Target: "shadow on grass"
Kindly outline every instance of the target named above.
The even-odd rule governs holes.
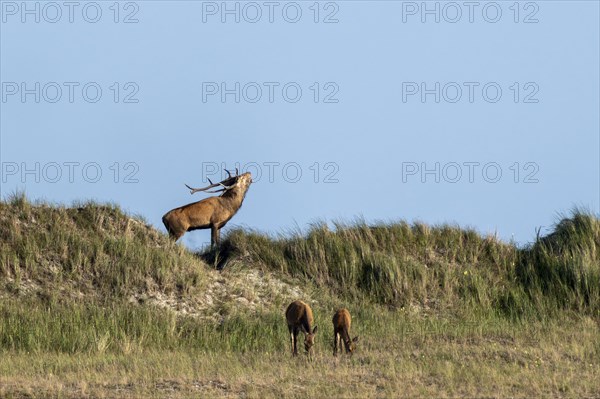
[[[235,256],[236,251],[233,245],[229,242],[231,241],[227,240],[218,246],[212,247],[208,247],[202,250],[195,253],[197,257],[209,265],[220,271],[224,269],[232,258]]]

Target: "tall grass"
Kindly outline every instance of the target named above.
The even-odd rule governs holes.
[[[545,237],[539,237],[533,245],[521,249],[512,243],[505,243],[492,236],[483,237],[473,230],[446,225],[432,227],[418,223],[411,226],[405,222],[371,225],[361,221],[353,225],[337,224],[332,232],[323,224],[314,225],[307,233],[274,238],[260,233],[238,229],[231,232],[224,243],[223,252],[227,257],[244,256],[257,266],[310,280],[320,287],[325,287],[346,298],[363,298],[398,308],[409,306],[425,308],[496,312],[518,317],[528,314],[538,315],[564,308],[596,314],[600,308],[600,221],[593,213],[575,209],[570,216],[558,222],[553,233]]]
[[[534,244],[522,250],[521,259],[517,272],[518,279],[528,294],[529,298],[540,308],[555,310],[559,309],[570,308],[580,311],[590,310],[598,316],[600,311],[600,220],[589,212],[576,209],[571,212],[570,217],[564,217],[556,224],[553,232],[547,236],[538,238]]]
[[[267,312],[257,317],[236,314],[226,318],[219,324],[200,321],[191,317],[181,317],[164,309],[147,307],[116,301],[109,305],[100,304],[96,301],[58,303],[50,305],[45,305],[34,299],[30,300],[0,300],[0,350],[22,351],[29,352],[99,353],[110,352],[127,354],[147,350],[185,350],[192,349],[210,352],[237,352],[283,350],[285,343],[281,338],[286,336],[285,325],[281,321],[281,315]]]
[[[379,303],[399,307],[414,305],[441,308],[453,306],[458,301],[490,306],[498,288],[502,286],[518,259],[519,253],[515,246],[503,243],[494,237],[482,237],[474,231],[447,225],[432,227],[421,224],[410,225],[404,222],[371,226],[362,222],[352,225],[336,224],[334,232],[322,225],[313,227],[305,236],[298,235],[274,239],[258,233],[241,230],[231,231],[224,244],[224,252],[229,256],[248,253],[254,262],[264,268],[309,279],[319,286],[332,288],[337,294],[352,297],[367,297]]]

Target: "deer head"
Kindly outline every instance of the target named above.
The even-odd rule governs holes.
[[[315,341],[314,342],[316,331],[317,333],[317,326],[315,326],[312,331],[312,332],[308,331],[308,333],[305,328],[302,328],[305,337],[304,344],[305,350],[307,354],[311,354],[311,349],[314,345]]]
[[[346,352],[350,354],[352,354],[356,348],[356,344],[359,340],[359,336],[357,336],[353,338],[353,339],[345,341]]]

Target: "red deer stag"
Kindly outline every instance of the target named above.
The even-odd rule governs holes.
[[[220,237],[220,230],[237,212],[241,206],[252,180],[250,172],[238,175],[236,168],[236,175],[232,176],[230,172],[226,170],[229,177],[218,183],[212,183],[209,178],[210,185],[203,188],[193,188],[187,185],[192,195],[199,191],[210,193],[223,192],[220,196],[211,197],[173,209],[163,216],[162,220],[170,236],[176,241],[188,231],[211,228],[211,246],[219,245]],[[216,187],[222,187],[212,191],[206,191]]]
[[[315,334],[317,330],[317,325],[312,328],[313,318],[312,311],[308,304],[298,300],[291,303],[286,310],[286,318],[290,335],[291,345],[293,356],[298,356],[297,345],[297,336],[301,330],[304,334],[305,338],[304,343],[306,354],[310,356],[314,342]]]
[[[358,335],[351,340],[349,334],[351,323],[351,317],[349,311],[343,307],[335,313],[332,320],[334,328],[334,346],[333,353],[336,357],[339,346],[340,353],[342,349],[340,340],[343,340],[346,351],[346,353],[352,354],[355,348],[356,344],[359,340]]]

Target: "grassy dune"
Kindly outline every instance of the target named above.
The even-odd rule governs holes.
[[[361,222],[329,228],[318,223],[307,232],[275,237],[248,230],[232,230],[217,253],[194,254],[175,244],[140,218],[128,216],[116,206],[85,203],[67,207],[31,203],[20,194],[0,203],[0,397],[343,397],[518,396],[600,397],[600,260],[600,220],[592,213],[576,210],[559,221],[552,233],[523,248],[455,226],[396,223],[373,225]],[[314,361],[291,357],[283,312],[289,301],[299,298],[311,303],[319,330]],[[361,335],[356,355],[332,357],[331,315],[340,305],[349,308],[353,316],[353,335]],[[215,264],[226,265],[218,271]]]

